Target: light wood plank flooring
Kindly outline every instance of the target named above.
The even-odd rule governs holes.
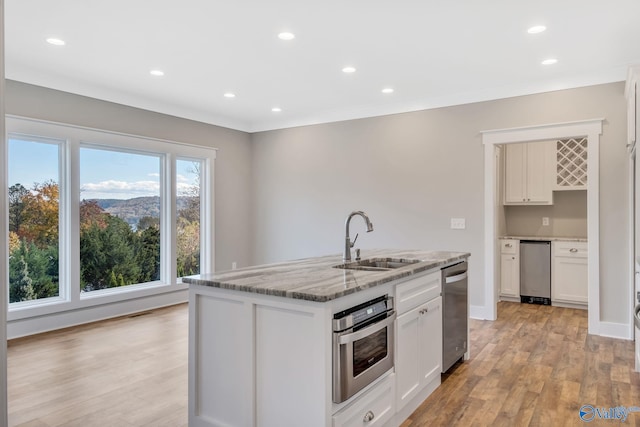
[[[454,367],[443,379],[443,383],[412,415],[401,427],[436,426],[581,426],[587,424],[579,418],[579,408],[586,404],[606,408],[622,406],[640,406],[640,375],[634,371],[634,342],[587,335],[587,311],[546,306],[501,302],[498,306],[498,320],[494,322],[472,320],[470,324],[472,358]],[[640,425],[640,413],[631,413],[625,423],[613,420],[593,420],[588,426],[613,425]]]
[[[578,410],[584,403],[599,407],[640,406],[640,374],[633,372],[633,342],[588,336],[586,311],[511,303],[499,303],[499,320],[494,322],[471,320],[471,360],[458,364],[451,373],[443,377],[443,383],[402,426],[576,426],[585,424],[578,418]],[[187,306],[179,305],[136,317],[126,317],[45,334],[9,342],[9,426],[25,427],[76,426],[81,427],[139,426],[180,427],[187,425]],[[588,425],[640,425],[640,413],[632,413],[626,422],[612,421],[593,422]]]
[[[183,304],[132,317],[124,317],[21,339],[8,341],[8,387],[9,425],[24,427],[94,427],[129,427],[133,426],[174,427],[187,426],[187,366],[188,316],[187,305]]]

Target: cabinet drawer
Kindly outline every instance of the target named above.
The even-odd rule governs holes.
[[[410,279],[397,285],[395,293],[396,297],[396,310],[399,316],[417,306],[441,295],[441,271],[438,270],[431,273]]]
[[[393,417],[395,410],[394,398],[395,396],[395,374],[392,373],[364,394],[357,398],[354,402],[337,413],[333,417],[333,427],[365,427],[382,426]]]
[[[553,250],[553,256],[571,257],[578,258],[588,258],[588,249],[587,242],[580,242],[558,241],[552,242]]]
[[[504,254],[517,254],[518,246],[519,244],[519,240],[511,239],[504,239],[500,240],[501,244],[501,253]]]

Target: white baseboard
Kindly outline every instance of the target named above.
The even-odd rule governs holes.
[[[12,320],[7,322],[7,338],[12,339],[92,322],[126,315],[166,306],[174,305],[188,301],[188,289],[185,288],[174,292],[168,292],[99,305],[92,306],[38,316]]]
[[[474,319],[481,320],[494,320],[488,308],[484,306],[470,305],[469,308],[469,317]]]
[[[604,322],[600,321],[598,329],[598,335],[608,337],[629,340],[634,340],[634,333],[632,325],[622,323]]]

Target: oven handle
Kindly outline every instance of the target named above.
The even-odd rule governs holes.
[[[364,329],[351,333],[339,336],[338,341],[339,344],[342,345],[354,342],[374,333],[390,325],[395,321],[396,315],[395,311],[391,311],[389,316],[385,319],[370,326]]]

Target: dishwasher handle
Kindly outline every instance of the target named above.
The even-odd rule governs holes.
[[[451,276],[445,277],[445,284],[453,283],[461,281],[467,279],[467,273],[465,270],[463,273]]]

